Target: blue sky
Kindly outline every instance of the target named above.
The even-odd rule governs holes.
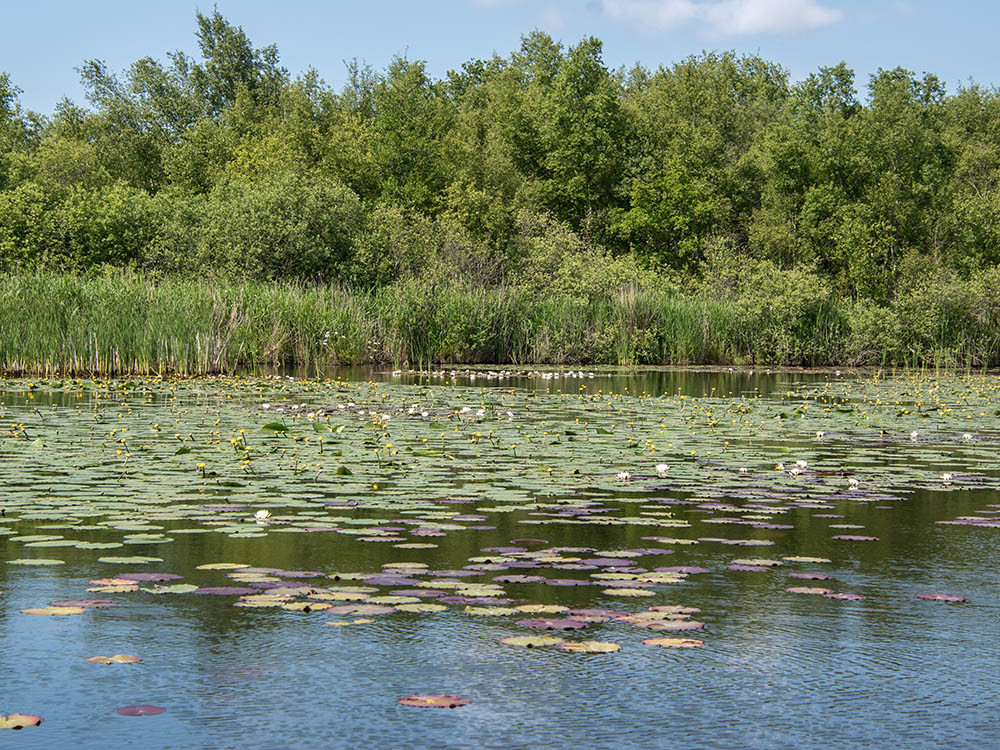
[[[796,81],[818,67],[845,61],[855,70],[862,94],[869,75],[881,67],[936,73],[952,91],[971,80],[989,86],[1000,83],[994,35],[1000,24],[1000,5],[988,1],[968,0],[949,3],[915,0],[633,0],[392,0],[364,2],[305,0],[218,0],[217,7],[231,22],[244,28],[257,47],[276,42],[284,65],[294,74],[314,66],[327,82],[339,88],[344,79],[344,60],[358,58],[382,70],[396,54],[427,61],[430,73],[439,77],[468,59],[516,50],[521,35],[537,27],[569,45],[590,34],[604,40],[605,60],[610,67],[629,66],[638,61],[653,69],[707,49],[757,53],[786,67]],[[48,114],[63,95],[84,103],[76,68],[86,59],[101,58],[115,71],[146,55],[161,59],[167,50],[179,49],[196,54],[194,11],[211,12],[212,2],[144,2],[136,0],[6,2],[0,22],[0,66],[22,90],[23,106]]]

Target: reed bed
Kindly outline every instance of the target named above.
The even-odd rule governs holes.
[[[522,288],[404,283],[370,292],[334,286],[146,277],[136,274],[80,275],[39,272],[0,276],[0,365],[6,373],[53,375],[190,375],[260,371],[289,366],[318,372],[335,365],[369,364],[421,368],[435,363],[673,365],[716,364],[933,366],[979,368],[1000,366],[1000,333],[995,320],[970,303],[968,312],[951,308],[941,320],[908,320],[897,310],[828,298],[806,306],[759,305],[757,301],[624,288],[596,298],[539,294]]]

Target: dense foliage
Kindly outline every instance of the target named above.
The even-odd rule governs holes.
[[[839,312],[830,326],[839,345],[816,357],[878,359],[887,351],[962,350],[973,363],[993,362],[995,348],[968,353],[956,336],[998,330],[1000,264],[1000,93],[971,84],[950,95],[936,77],[899,69],[877,72],[861,99],[851,70],[842,62],[792,84],[786,69],[758,57],[714,52],[690,57],[668,68],[609,70],[594,37],[567,48],[540,32],[530,33],[511,56],[470,61],[436,81],[421,62],[398,58],[383,73],[352,63],[343,91],[329,89],[314,71],[294,79],[281,67],[275,47],[256,48],[241,30],[215,12],[196,16],[200,59],[173,52],[165,62],[145,57],[120,74],[94,59],[80,66],[91,108],[64,100],[49,117],[23,111],[13,81],[0,73],[0,270],[15,274],[43,269],[90,273],[110,267],[155,276],[183,276],[243,282],[321,282],[367,295],[381,290],[411,300],[413,290],[460,286],[557,297],[583,306],[643,295],[726,302],[753,327],[781,320],[765,350],[783,361],[807,361],[795,325]]]

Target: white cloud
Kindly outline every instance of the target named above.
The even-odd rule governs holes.
[[[713,33],[723,35],[774,33],[792,33],[817,28],[839,22],[843,17],[843,11],[821,5],[815,0],[604,0],[603,7],[613,18],[659,28],[672,28],[691,23],[697,23]]]

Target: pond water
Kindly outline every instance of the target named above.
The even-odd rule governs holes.
[[[236,379],[0,382],[0,636],[4,647],[0,714],[39,714],[42,725],[0,734],[0,742],[23,747],[333,747],[496,748],[995,746],[1000,739],[995,717],[995,683],[999,674],[1000,378],[850,378],[832,373],[691,372],[470,374],[450,371],[429,376],[353,373],[332,380]],[[457,696],[470,702],[452,709],[400,706],[400,697],[425,694]],[[116,710],[139,704],[164,708],[158,715],[122,716]],[[563,639],[532,647],[500,641],[517,635]],[[133,654],[142,662],[104,665],[88,657]],[[565,643],[595,641],[605,653],[573,652]],[[934,601],[927,594],[944,594],[967,601]]]

